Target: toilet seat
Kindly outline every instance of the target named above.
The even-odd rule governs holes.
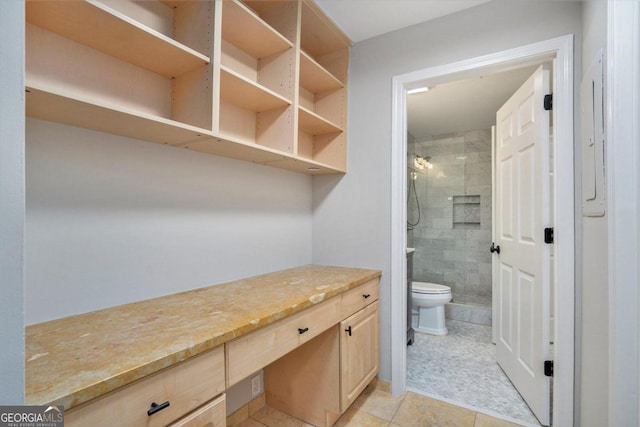
[[[412,282],[412,292],[420,294],[427,294],[436,295],[452,293],[450,287],[442,285],[426,282]]]

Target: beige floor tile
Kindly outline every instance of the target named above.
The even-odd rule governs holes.
[[[446,427],[474,427],[475,412],[440,401],[422,396],[409,392],[404,399],[392,421],[402,427],[425,427],[429,426]]]
[[[508,421],[503,420],[492,417],[481,413],[477,413],[474,427],[519,427],[521,424],[515,424]]]
[[[386,427],[389,425],[389,421],[374,416],[362,411],[353,406],[344,413],[333,427]]]
[[[403,398],[402,396],[394,396],[389,393],[376,389],[367,393],[363,393],[352,406],[366,413],[388,421],[391,421],[393,417],[396,413],[402,402]]]
[[[313,427],[313,426],[279,411],[268,406],[265,406],[251,416],[254,419],[269,427]]]
[[[236,427],[266,427],[265,425],[251,418],[250,418],[237,425]]]
[[[387,381],[379,379],[376,377],[370,384],[370,386],[378,390],[389,393],[391,392],[391,383]]]

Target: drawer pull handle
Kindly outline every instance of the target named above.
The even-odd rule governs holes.
[[[368,299],[371,295],[369,294],[363,294],[364,299]]]
[[[352,327],[350,326],[344,330],[346,331],[344,332],[348,332],[349,336],[352,336]]]
[[[303,328],[298,328],[298,330],[299,334],[303,334],[308,331],[309,331],[309,328],[307,327]]]
[[[150,416],[170,406],[170,403],[171,402],[167,401],[161,404],[158,404],[154,402],[151,403],[151,407],[147,412],[148,416]]]

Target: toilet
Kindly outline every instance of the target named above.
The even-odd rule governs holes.
[[[432,283],[412,281],[412,306],[418,310],[418,320],[415,329],[417,331],[435,335],[446,335],[448,331],[445,324],[445,314],[444,305],[452,299],[451,288],[447,286]]]

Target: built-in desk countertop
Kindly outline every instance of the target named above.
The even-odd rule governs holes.
[[[26,328],[26,373],[25,404],[36,405],[56,404],[69,409],[218,346],[226,342],[345,292],[381,275],[381,271],[329,266],[308,265],[217,285],[32,325]]]

